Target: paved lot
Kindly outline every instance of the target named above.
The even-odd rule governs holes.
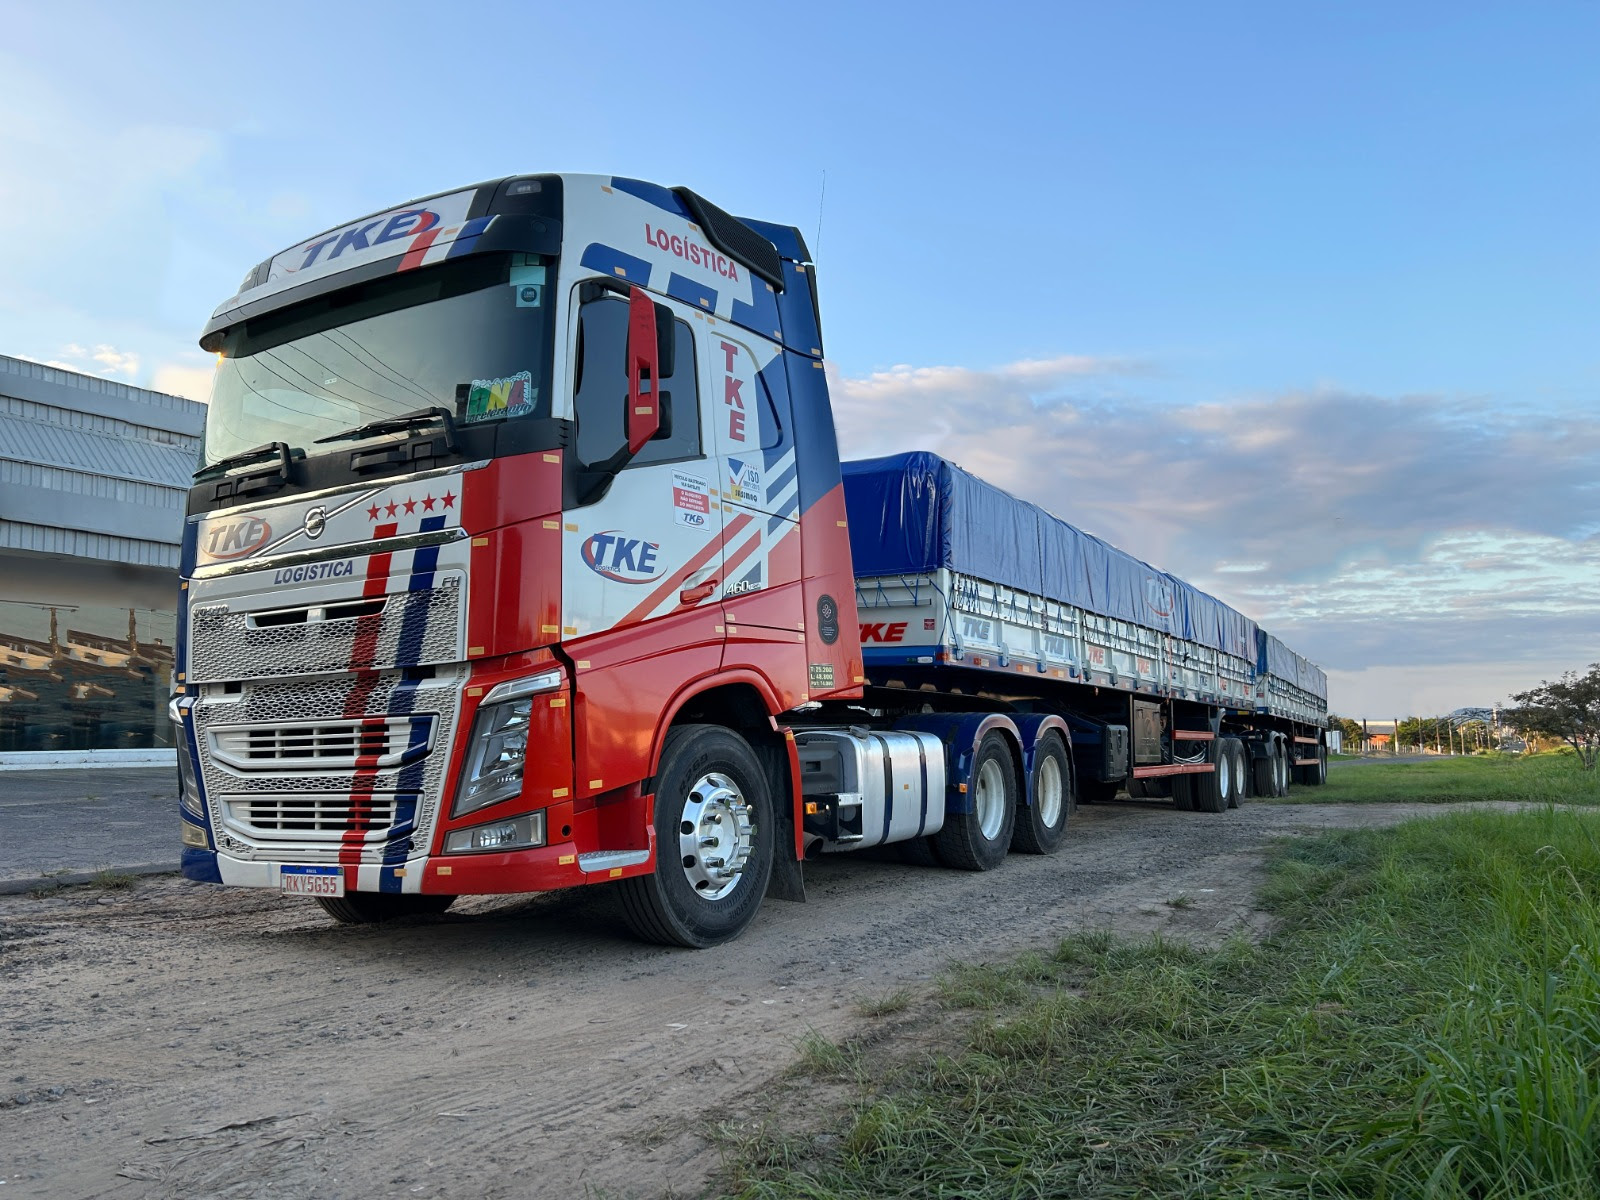
[[[176,773],[174,768],[93,767],[80,769],[0,771],[0,892],[37,882],[42,875],[63,871],[71,873],[92,872],[106,867],[122,869],[160,867],[176,871],[180,853],[176,792]]]

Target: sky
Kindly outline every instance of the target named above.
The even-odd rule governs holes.
[[[204,320],[256,262],[324,228],[465,182],[546,170],[598,171],[690,186],[732,212],[801,226],[815,254],[836,420],[847,457],[928,448],[1230,602],[1328,670],[1334,710],[1375,720],[1487,704],[1600,657],[1600,3],[1161,3],[724,5],[484,3],[466,9],[416,3],[117,4],[0,2],[0,352],[204,399],[211,362],[194,344]]]

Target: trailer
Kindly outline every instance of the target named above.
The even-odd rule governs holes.
[[[207,323],[200,345],[220,357],[184,533],[175,694],[184,872],[189,878],[308,897],[345,923],[441,911],[457,897],[612,884],[635,933],[658,942],[703,948],[739,935],[766,897],[803,900],[806,859],[898,843],[916,861],[975,871],[1060,847],[1076,804],[1119,796],[1210,813],[1323,776],[1326,680],[1320,671],[1222,602],[928,453],[841,464],[826,382],[815,271],[799,229],[730,215],[693,192],[614,175],[516,175],[442,193],[336,227],[262,261]]]

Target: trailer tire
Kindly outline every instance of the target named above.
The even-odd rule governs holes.
[[[1212,772],[1178,777],[1192,780],[1195,811],[1215,814],[1227,811],[1232,790],[1231,783],[1231,757],[1223,754],[1223,739],[1214,739],[1209,745],[1208,760],[1215,768]]]
[[[625,917],[632,931],[644,941],[704,949],[736,938],[750,923],[760,906],[772,870],[775,825],[765,772],[750,745],[734,731],[715,725],[683,725],[668,732],[657,773],[654,812],[657,863],[653,873],[619,881]],[[739,860],[730,870],[728,859]]]
[[[1308,786],[1321,786],[1326,780],[1327,765],[1326,754],[1326,747],[1320,744],[1317,748],[1317,762],[1302,768],[1303,775],[1301,781]]]
[[[1000,866],[1009,850],[1016,813],[1018,790],[1016,765],[1008,742],[1001,733],[991,732],[984,736],[973,759],[970,790],[971,806],[967,813],[948,814],[935,842],[941,861],[951,868],[974,871],[986,871]]]
[[[1250,777],[1247,767],[1247,758],[1243,742],[1236,738],[1228,738],[1227,749],[1232,758],[1234,783],[1234,790],[1230,802],[1230,807],[1237,808],[1248,798]]]
[[[1281,734],[1274,737],[1274,768],[1275,796],[1286,797],[1289,793],[1291,770],[1289,765],[1287,744]]]
[[[1169,789],[1176,810],[1185,812],[1194,811],[1196,807],[1195,799],[1196,795],[1195,776],[1187,774],[1170,776]]]
[[[341,923],[352,924],[371,924],[404,917],[442,914],[453,904],[457,897],[452,895],[412,893],[348,892],[342,897],[316,897],[316,903],[327,913]]]
[[[901,859],[908,864],[919,867],[933,867],[942,865],[935,846],[936,834],[902,842],[897,845]]]
[[[1019,796],[1011,842],[1011,850],[1033,854],[1051,854],[1060,846],[1069,819],[1076,804],[1070,762],[1065,743],[1058,732],[1049,731],[1036,742],[1030,791],[1032,803],[1027,803]]]
[[[1096,779],[1080,779],[1077,783],[1077,802],[1081,804],[1104,803],[1112,801],[1123,786],[1120,780],[1105,781]]]
[[[1267,744],[1267,754],[1252,758],[1252,790],[1254,795],[1261,797],[1276,797],[1275,768],[1270,743]]]

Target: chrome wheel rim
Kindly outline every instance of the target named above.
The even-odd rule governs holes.
[[[752,821],[752,811],[735,781],[721,772],[711,772],[701,777],[687,792],[679,824],[680,859],[688,884],[702,899],[715,900],[726,895],[736,887],[751,854],[756,831]]]
[[[1232,761],[1232,756],[1224,750],[1219,756],[1216,764],[1217,784],[1221,796],[1225,799],[1231,798],[1232,792],[1232,775],[1231,771]]]
[[[1063,778],[1059,763],[1055,756],[1049,755],[1042,760],[1036,779],[1034,799],[1042,825],[1046,828],[1054,828],[1061,816],[1064,800]]]
[[[974,802],[979,822],[980,831],[985,840],[992,841],[997,838],[1004,821],[1005,798],[1004,773],[1000,763],[993,758],[988,758],[980,767],[974,790]]]

